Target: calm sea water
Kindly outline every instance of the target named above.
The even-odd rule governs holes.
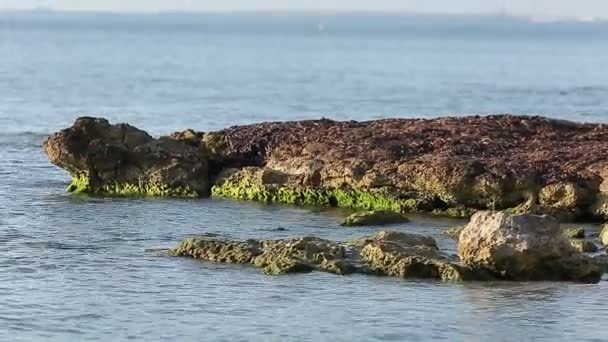
[[[205,131],[254,121],[314,118],[359,119],[501,112],[542,114],[570,120],[608,122],[608,25],[573,23],[535,24],[503,18],[434,18],[371,16],[271,15],[109,15],[28,13],[0,13],[0,341],[119,341],[131,339],[149,341],[324,341],[423,341],[437,339],[456,341],[601,341],[606,339],[606,281],[596,285],[544,283],[457,284],[359,276],[343,277],[320,273],[277,277],[264,276],[250,268],[159,256],[153,249],[171,247],[186,235],[216,233],[236,238],[313,235],[342,240],[376,231],[371,228],[341,229],[338,224],[344,213],[338,210],[320,210],[217,200],[112,199],[66,195],[67,174],[47,162],[40,145],[47,134],[68,125],[80,114],[100,114],[114,121],[131,122],[157,135],[190,127]],[[391,229],[430,234],[451,252],[456,246],[440,232],[459,221],[414,217],[412,222]],[[271,231],[279,226],[290,229],[284,233]]]

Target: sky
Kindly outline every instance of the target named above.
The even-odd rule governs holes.
[[[585,17],[608,18],[608,0],[0,0],[0,9],[18,9],[47,8],[58,10],[95,10],[128,12],[139,11],[152,12],[172,10],[185,11],[237,11],[241,10],[250,11],[295,10],[318,11],[358,11],[391,12],[439,13],[452,14],[486,14],[499,13],[504,9],[510,14],[544,18],[569,17]]]

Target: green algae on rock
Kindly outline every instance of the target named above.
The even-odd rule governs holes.
[[[141,194],[158,196],[209,195],[267,202],[301,205],[326,205],[363,210],[390,210],[398,212],[427,212],[454,217],[467,217],[481,210],[509,210],[513,213],[549,214],[563,221],[608,218],[608,127],[600,124],[584,124],[531,116],[492,115],[430,119],[390,119],[361,122],[349,121],[340,122],[325,119],[290,122],[272,122],[232,127],[215,132],[184,131],[157,140],[145,132],[125,124],[113,125],[101,118],[79,118],[72,127],[52,135],[43,146],[51,162],[65,169],[76,178],[70,188],[76,192],[113,192],[126,195]]]
[[[357,273],[364,274],[392,276],[406,278],[427,278],[449,280],[487,279],[487,274],[474,271],[456,263],[448,256],[439,251],[433,238],[419,235],[387,231],[383,231],[371,236],[362,237],[346,243],[334,242],[314,237],[310,237],[276,240],[255,240],[239,241],[206,237],[185,239],[169,253],[174,256],[185,256],[203,260],[228,263],[249,264],[261,269],[262,273],[270,275],[278,275],[292,273],[305,273],[315,270],[342,275]]]
[[[126,124],[111,125],[106,119],[83,117],[76,120],[73,126],[52,135],[44,142],[44,148],[51,162],[66,169],[72,176],[72,184],[67,188],[69,192],[125,196],[141,195],[148,196],[203,196],[208,194],[208,180],[207,159],[200,153],[198,148],[190,145],[185,141],[167,138],[154,139],[145,132]]]
[[[199,192],[188,188],[174,187],[165,184],[155,184],[142,182],[138,184],[120,183],[111,183],[96,187],[91,186],[90,180],[88,176],[82,174],[72,177],[72,181],[67,190],[68,192],[117,196],[123,196],[127,197],[132,196],[169,197],[199,197]]]
[[[409,222],[409,219],[401,213],[389,210],[374,210],[370,211],[366,211],[354,213],[350,215],[343,221],[342,226],[378,226],[395,224]]]

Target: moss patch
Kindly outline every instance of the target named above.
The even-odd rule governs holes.
[[[173,188],[166,184],[159,183],[139,182],[138,184],[117,182],[94,187],[91,184],[90,179],[87,175],[81,174],[72,176],[72,182],[66,191],[76,193],[101,194],[115,196],[139,196],[162,197],[198,197],[198,193],[191,189],[184,187]]]
[[[281,203],[299,205],[324,206],[332,206],[364,210],[388,210],[400,212],[408,212],[419,211],[420,201],[416,199],[398,199],[386,194],[367,191],[334,189],[325,189],[309,187],[301,187],[273,185],[263,185],[257,184],[245,178],[235,178],[228,179],[211,188],[211,196],[216,197],[258,201],[269,203]]]

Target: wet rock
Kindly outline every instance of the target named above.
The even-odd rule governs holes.
[[[171,255],[176,256],[191,257],[197,259],[209,261],[225,263],[244,264],[251,263],[255,257],[263,253],[259,242],[251,240],[243,242],[211,237],[202,237],[200,238],[189,238],[182,240],[176,248],[170,251]]]
[[[467,226],[454,226],[456,227],[452,227],[444,231],[444,234],[456,240],[458,240],[461,233],[464,229]]]
[[[292,273],[305,273],[317,269],[340,274],[346,274],[355,269],[354,260],[347,260],[345,247],[337,243],[314,237],[307,237],[291,239],[273,240],[254,240],[240,241],[211,237],[185,238],[175,249],[171,250],[171,255],[190,257],[202,260],[225,263],[244,264],[251,264],[262,269],[263,274],[276,275]]]
[[[581,227],[568,227],[563,230],[564,235],[569,238],[572,239],[584,239],[585,237],[585,229]]]
[[[198,149],[183,141],[168,138],[154,139],[145,132],[127,124],[110,124],[106,119],[83,117],[76,120],[73,126],[52,135],[44,142],[44,149],[51,162],[67,170],[72,175],[72,183],[68,190],[72,192],[98,193],[120,195],[183,196],[203,196],[208,194],[209,184],[208,180],[207,159]]]
[[[420,235],[389,231],[383,231],[371,236],[367,236],[344,243],[334,242],[314,237],[274,240],[259,240],[235,241],[226,239],[205,237],[185,239],[170,253],[175,256],[184,256],[211,261],[228,263],[251,264],[261,269],[264,274],[275,275],[294,273],[304,273],[316,270],[342,275],[357,273],[400,277],[405,278],[427,278],[447,280],[486,280],[490,278],[488,274],[461,265],[450,256],[439,250],[434,239]]]
[[[563,234],[557,220],[547,216],[527,215],[514,215],[501,212],[482,212],[473,216],[470,222],[460,235],[458,246],[458,254],[463,264],[475,269],[485,269],[501,279],[512,280],[559,280],[589,282],[599,282],[600,273],[598,267],[591,258],[583,255],[572,247],[569,241]]]
[[[580,239],[571,239],[570,242],[573,248],[577,251],[581,253],[593,253],[598,252],[598,249],[596,245],[591,241]]]
[[[593,258],[595,262],[600,268],[603,273],[608,273],[608,255],[604,254],[600,255],[598,255]]]
[[[400,213],[388,210],[374,210],[372,211],[367,211],[354,213],[346,218],[342,224],[342,226],[378,226],[396,224],[409,222],[409,219],[404,215]]]
[[[361,250],[365,245],[376,242],[392,242],[404,246],[412,247],[417,246],[428,247],[434,250],[438,250],[436,242],[432,237],[430,237],[418,234],[407,233],[392,231],[381,231],[371,236],[366,236],[348,241],[347,245]]]

